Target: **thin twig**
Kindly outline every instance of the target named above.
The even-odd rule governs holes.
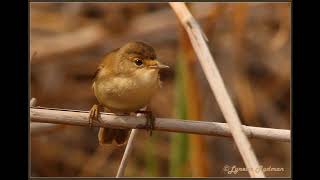
[[[224,116],[230,128],[233,137],[242,157],[247,168],[252,169],[256,169],[260,167],[258,161],[249,141],[244,132],[239,118],[234,106],[224,84],[223,80],[220,74],[203,36],[203,33],[200,26],[192,15],[186,7],[185,3],[179,2],[171,2],[170,5],[185,28],[189,36],[194,49],[200,61],[200,63],[212,90]],[[250,177],[265,177],[264,173],[261,171],[249,171]]]
[[[44,133],[42,132],[47,132],[57,129],[57,124],[45,123],[30,123],[30,127],[31,133],[32,135],[39,134]],[[30,101],[30,107],[34,107],[36,105],[37,101],[37,99],[36,98],[32,98]]]
[[[129,155],[131,154],[133,146],[134,139],[138,131],[138,129],[132,129],[132,130],[129,137],[124,154],[123,155],[120,165],[118,169],[117,175],[116,176],[117,178],[120,177],[124,176],[126,166],[127,166]],[[137,117],[141,117],[142,115],[143,114],[139,113],[138,112]],[[145,107],[140,110],[146,110],[146,107]]]
[[[173,132],[187,133],[205,135],[228,137],[231,137],[231,132],[229,126],[225,123],[210,122],[174,119],[162,118],[156,118],[155,125],[155,130]],[[52,110],[44,108],[30,108],[30,118],[32,122],[51,123],[71,125],[84,126],[89,126],[88,119],[89,113],[88,111],[68,110]],[[108,113],[101,113],[101,118],[99,122],[94,121],[92,126],[101,127],[124,128],[139,129],[145,129],[146,119],[145,117],[127,116],[118,116]],[[246,126],[242,125],[242,128],[247,136],[251,138],[264,139],[269,140],[286,142],[290,142],[290,130],[267,128],[256,127]]]
[[[132,129],[132,130],[129,137],[126,148],[121,161],[116,177],[118,178],[119,177],[123,177],[124,175],[125,169],[127,165],[128,162],[128,158],[132,151],[134,139],[138,131],[138,129]]]

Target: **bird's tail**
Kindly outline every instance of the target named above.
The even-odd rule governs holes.
[[[115,140],[118,145],[123,145],[126,141],[129,134],[129,130],[127,129],[122,129],[104,128],[100,128],[99,131],[98,137],[100,145],[101,144],[110,144]]]

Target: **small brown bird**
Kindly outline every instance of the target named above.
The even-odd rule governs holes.
[[[157,59],[154,49],[150,46],[142,42],[129,42],[122,47],[112,51],[104,57],[95,74],[92,87],[99,104],[93,106],[90,112],[89,120],[90,126],[94,120],[98,120],[99,112],[102,106],[105,111],[117,114],[128,114],[134,112],[141,112],[140,109],[146,106],[156,91],[160,86],[160,81],[159,70],[163,68],[168,68],[168,66],[161,64]],[[110,144],[114,139],[118,145],[125,143],[128,135],[129,129],[100,128],[98,136],[99,142],[101,144]],[[148,111],[144,111],[147,115],[147,126],[152,132],[154,120],[152,113]]]

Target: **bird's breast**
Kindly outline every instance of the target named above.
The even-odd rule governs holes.
[[[130,76],[116,76],[108,78],[104,80],[98,80],[93,84],[94,91],[99,102],[107,108],[114,112],[133,112],[138,110],[147,105],[159,86],[160,81],[158,71],[156,70],[150,70],[148,71],[139,71]]]

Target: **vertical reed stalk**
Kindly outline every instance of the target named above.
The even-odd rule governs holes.
[[[228,124],[231,131],[236,144],[247,168],[252,169],[256,169],[260,167],[258,161],[250,143],[242,128],[242,124],[225,86],[222,78],[213,58],[211,54],[208,46],[203,35],[201,28],[197,22],[189,11],[185,4],[180,2],[170,2],[170,4],[179,19],[187,31],[193,47],[200,61],[200,63],[212,90],[224,116]],[[255,177],[265,177],[263,172],[259,171],[249,171],[250,176]]]

